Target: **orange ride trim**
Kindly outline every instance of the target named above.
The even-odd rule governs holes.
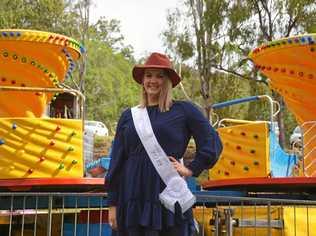
[[[249,188],[254,187],[264,187],[266,186],[268,190],[271,186],[290,187],[314,187],[315,191],[316,189],[316,177],[308,177],[310,178],[302,177],[289,177],[275,178],[259,177],[257,178],[251,178],[230,179],[214,180],[210,180],[203,183],[202,182],[202,186],[205,190],[206,189],[231,188],[241,188],[245,187]]]

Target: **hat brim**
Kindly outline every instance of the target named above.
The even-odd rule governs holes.
[[[145,69],[163,69],[168,71],[169,77],[172,83],[172,87],[175,87],[181,80],[180,76],[178,75],[176,71],[168,67],[156,65],[135,65],[132,71],[132,75],[134,79],[137,83],[142,84],[142,82],[144,74]]]

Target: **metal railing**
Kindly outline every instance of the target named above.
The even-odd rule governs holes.
[[[78,114],[74,114],[77,119],[81,118],[82,120],[83,126],[84,124],[84,115],[85,117],[84,110],[85,96],[78,90],[77,90],[70,88],[53,88],[29,87],[25,87],[7,86],[0,86],[0,92],[3,91],[9,91],[28,92],[34,92],[53,93],[68,93],[73,95],[78,99],[77,103],[79,104],[79,110]]]
[[[303,159],[302,164],[303,173],[307,176],[316,176],[316,167],[315,169],[316,161],[316,121],[307,121],[302,124],[301,127],[302,136],[301,141],[303,145],[302,150],[303,155],[304,155]]]
[[[55,236],[61,235],[68,236],[107,236],[112,234],[108,222],[108,211],[105,193],[42,193],[2,192],[0,195],[0,235],[21,236],[27,235],[40,236],[38,235]],[[265,235],[315,235],[314,230],[316,226],[316,201],[244,197],[216,196],[211,195],[207,192],[202,191],[196,194],[197,199],[197,203],[193,210],[196,222],[197,230],[196,235],[207,236],[211,236],[254,235],[258,236]]]
[[[280,106],[278,102],[273,100],[270,96],[266,95],[256,95],[258,96],[254,96],[236,99],[219,103],[211,105],[210,107],[214,110],[219,109],[233,105],[260,100],[265,100],[269,102],[270,108],[270,120],[271,128],[274,132],[275,130],[275,121],[274,123],[275,118],[279,112],[280,110]],[[218,122],[218,127],[221,127],[221,122],[218,117],[217,120],[213,126],[217,125]]]
[[[10,193],[0,193],[0,235],[7,235],[11,236],[22,235],[44,235],[49,236],[62,235],[66,236],[81,235],[101,236],[110,235],[110,229],[107,223],[108,218],[107,214],[106,193],[100,193],[39,193]]]
[[[212,236],[252,235],[268,235],[280,235],[284,236],[293,235],[314,235],[316,211],[316,201],[304,200],[276,199],[264,198],[217,196],[213,196],[202,194],[197,194],[198,205],[195,209],[195,215],[198,220],[200,230],[199,235]]]

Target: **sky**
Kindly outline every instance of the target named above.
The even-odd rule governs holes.
[[[91,21],[94,22],[103,15],[108,19],[116,19],[121,21],[121,32],[125,38],[125,43],[126,45],[130,44],[134,49],[134,55],[136,59],[138,59],[143,56],[147,55],[148,52],[163,52],[163,43],[160,35],[165,27],[167,26],[166,18],[168,9],[173,9],[179,6],[179,0],[94,0],[94,5],[91,9],[90,16],[91,14]]]

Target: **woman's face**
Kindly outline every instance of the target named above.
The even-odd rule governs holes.
[[[163,85],[165,79],[167,79],[167,77],[163,69],[147,69],[144,71],[144,75],[143,84],[144,88],[148,96],[155,97],[157,97],[158,98],[160,93],[162,89],[162,85]]]

